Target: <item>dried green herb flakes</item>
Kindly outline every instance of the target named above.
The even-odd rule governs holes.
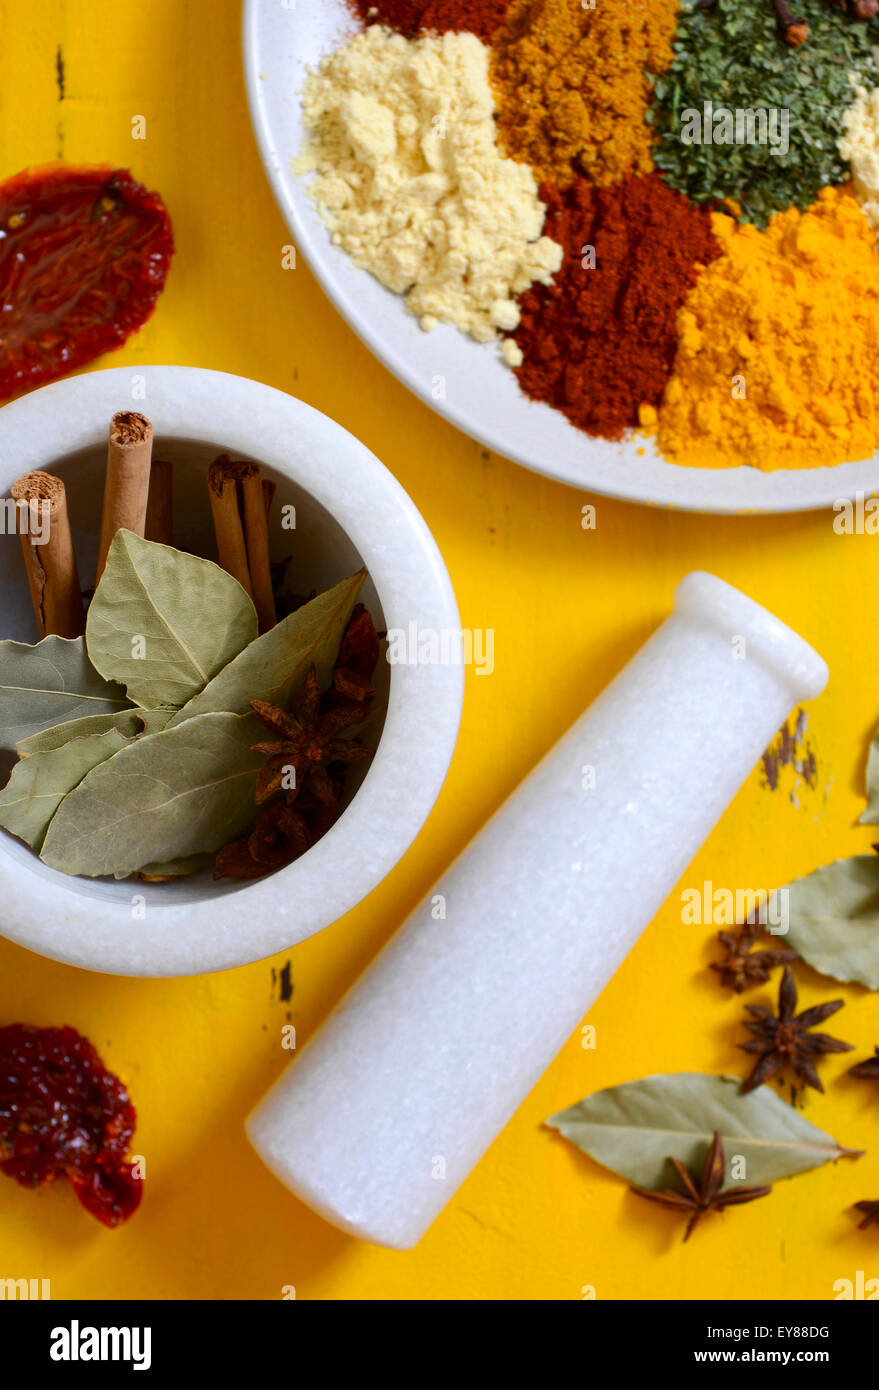
[[[697,203],[731,198],[741,205],[743,219],[763,228],[774,211],[811,205],[822,187],[846,181],[850,173],[837,148],[843,114],[853,101],[851,74],[873,86],[877,79],[872,46],[879,41],[879,24],[855,22],[825,0],[799,0],[795,13],[809,24],[809,41],[797,49],[780,40],[774,8],[763,0],[719,0],[708,10],[697,0],[682,0],[673,61],[667,72],[654,79],[654,102],[646,117],[659,137],[653,159],[670,185]],[[722,136],[723,112],[768,112],[765,141],[706,143],[705,103],[711,103],[710,131]],[[701,143],[686,143],[682,133],[695,134],[695,125],[686,112],[701,112]],[[743,116],[733,139],[748,138],[749,125]],[[788,112],[788,147],[785,151],[784,112]],[[762,134],[759,120],[749,133]]]

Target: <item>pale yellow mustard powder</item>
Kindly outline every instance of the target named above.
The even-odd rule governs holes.
[[[859,85],[855,90],[855,100],[843,117],[844,134],[838,143],[842,157],[850,163],[856,195],[867,218],[874,229],[879,229],[879,88],[869,89]]]
[[[515,329],[520,317],[515,297],[535,282],[548,283],[562,262],[562,247],[542,234],[545,212],[532,171],[500,154],[496,142],[488,49],[474,35],[453,33],[410,40],[374,25],[328,56],[306,80],[302,102],[308,141],[295,166],[301,172],[316,171],[309,190],[337,245],[390,289],[405,296],[406,305],[428,331],[440,321],[451,323],[483,343]],[[522,359],[515,343],[503,344],[503,356],[514,367]]]

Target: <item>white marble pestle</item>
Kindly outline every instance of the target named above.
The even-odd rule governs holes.
[[[705,573],[692,573],[679,584],[673,613],[483,828],[252,1113],[247,1126],[251,1143],[280,1180],[330,1222],[363,1239],[398,1249],[415,1245],[568,1038],[652,918],[794,705],[824,689],[828,669],[813,650],[771,614],[723,582]]]

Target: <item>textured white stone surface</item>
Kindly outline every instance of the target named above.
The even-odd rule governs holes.
[[[795,703],[820,692],[828,678],[825,664],[798,636],[744,595],[708,574],[694,573],[679,584],[674,612],[488,823],[271,1090],[247,1122],[250,1141],[277,1176],[324,1217],[354,1235],[399,1249],[415,1244],[530,1090],[650,921]],[[437,893],[446,900],[446,920],[435,920],[431,906]]]
[[[156,454],[175,463],[175,509],[178,535],[187,548],[215,555],[205,480],[206,465],[221,451],[256,460],[276,482],[275,526],[283,503],[296,505],[296,531],[276,534],[276,554],[292,550],[291,585],[295,593],[328,586],[365,564],[371,578],[362,595],[381,625],[406,629],[409,625],[460,632],[454,595],[441,555],[417,509],[390,473],[363,445],[330,419],[282,392],[240,377],[178,366],[100,371],[53,384],[0,409],[0,494],[25,470],[57,471],[65,480],[82,583],[92,582],[109,422],[119,409],[135,408],[149,415],[156,433]],[[67,878],[42,864],[25,845],[0,830],[0,933],[41,954],[93,970],[144,976],[197,974],[247,963],[295,945],[333,922],[366,896],[397,863],[421,828],[445,779],[458,730],[463,688],[463,667],[449,664],[391,667],[388,711],[377,753],[353,799],[331,831],[297,863],[253,884],[212,883],[208,874],[172,885]],[[0,637],[37,641],[17,536],[0,543]]]

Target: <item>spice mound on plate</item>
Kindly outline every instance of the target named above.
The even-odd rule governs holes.
[[[367,25],[379,24],[397,30],[409,38],[421,33],[470,32],[487,41],[503,22],[511,0],[348,0],[354,11]]]
[[[616,440],[637,421],[643,404],[658,405],[673,367],[677,343],[677,315],[701,268],[719,254],[709,214],[693,207],[653,174],[642,178],[628,177],[615,187],[596,189],[582,177],[563,192],[547,185],[541,190],[548,206],[546,230],[565,247],[563,267],[550,288],[535,287],[521,299],[522,320],[514,338],[525,359],[516,374],[527,395],[558,407],[578,428]]]
[[[668,460],[687,466],[810,467],[866,458],[879,446],[879,403],[868,364],[876,360],[879,202],[879,69],[873,47],[876,0],[801,0],[796,10],[778,0],[395,0],[347,0],[367,29],[326,58],[306,82],[303,106],[309,141],[298,163],[336,245],[405,300],[427,330],[443,319],[485,343],[498,338],[524,394],[562,411],[573,425],[594,436],[620,441],[634,427],[653,434]],[[857,199],[837,191],[852,176]]]
[[[309,189],[338,246],[391,290],[404,295],[407,307],[428,330],[442,319],[485,343],[516,327],[520,315],[515,297],[536,281],[547,283],[561,263],[561,247],[542,234],[545,211],[530,169],[501,155],[496,142],[487,48],[471,33],[409,39],[374,26],[328,56],[305,83],[303,113],[310,137],[297,168],[317,171]],[[519,360],[513,345],[505,349],[513,365]]]
[[[117,347],[146,322],[163,287],[174,248],[170,219],[159,195],[144,188],[124,169],[57,166],[24,171],[0,185],[0,306],[4,323],[0,339],[0,400],[51,381]]]
[[[808,23],[808,42],[796,47],[780,40],[776,8],[767,0],[715,0],[707,8],[698,0],[683,0],[672,63],[654,85],[655,103],[649,115],[656,138],[655,163],[672,186],[698,203],[729,199],[737,204],[744,219],[764,228],[772,211],[811,205],[822,187],[842,182],[849,176],[837,146],[842,115],[853,100],[852,80],[872,85],[876,80],[872,26],[849,19],[844,7],[824,0],[798,0],[794,12]]]
[[[115,1227],[129,1218],[140,1203],[143,1185],[127,1156],[135,1127],[136,1113],[123,1083],[105,1067],[93,1045],[73,1028],[14,1024],[0,1027],[0,1170],[24,1186],[37,1188],[65,1175],[70,1179],[81,1205],[106,1226]]]
[[[576,0],[511,0],[505,27],[493,36],[492,75],[499,103],[498,124],[501,144],[509,155],[531,166],[539,182],[547,179],[561,186],[570,183],[578,168],[597,184],[614,183],[626,174],[651,172],[652,134],[644,119],[651,93],[644,70],[659,72],[670,62],[679,0],[603,0],[589,7]]]
[[[844,135],[839,143],[840,153],[850,163],[855,192],[866,216],[873,228],[879,230],[879,88],[857,87],[853,104],[845,113],[843,119]]]
[[[814,467],[870,457],[879,444],[879,393],[870,365],[879,357],[879,263],[874,234],[852,194],[828,188],[805,214],[793,209],[773,217],[765,233],[716,213],[712,220],[723,254],[702,274],[679,316],[679,353],[659,414],[659,445],[672,461],[690,466],[729,467],[746,464],[767,470]]]

